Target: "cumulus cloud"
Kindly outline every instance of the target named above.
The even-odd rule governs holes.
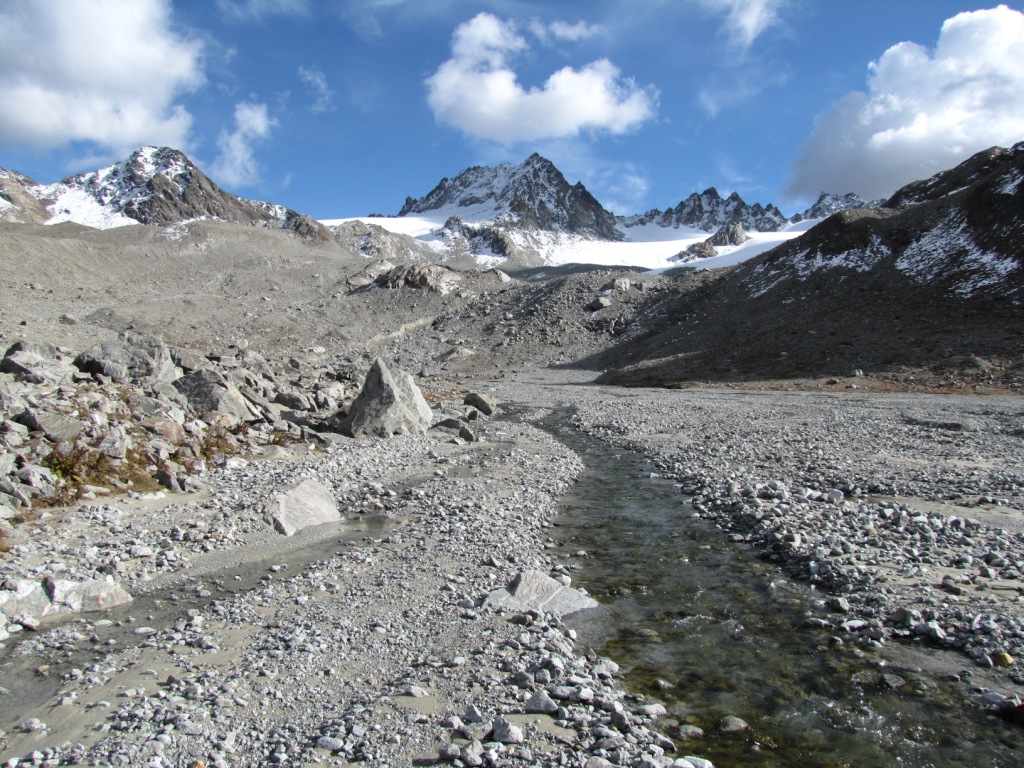
[[[822,190],[840,193],[852,191],[869,198],[885,196],[904,184],[927,177],[993,145],[1009,145],[1024,139],[1024,15],[1003,5],[994,9],[961,13],[944,22],[934,51],[909,41],[890,47],[869,69],[867,92],[851,92],[817,117],[812,134],[799,151],[792,166],[786,193],[795,198],[813,198]]]
[[[0,142],[42,149],[62,147],[74,142],[93,143],[99,155],[118,156],[145,143],[186,147],[193,116],[175,100],[203,84],[202,43],[184,37],[172,29],[170,3],[165,0],[98,0],[89,4],[74,0],[23,0],[4,4],[0,10]]]
[[[312,94],[314,99],[310,109],[315,113],[321,113],[334,110],[333,102],[334,92],[328,85],[325,74],[317,67],[300,66],[298,72],[300,79],[305,83]]]
[[[622,77],[620,69],[606,59],[597,60],[578,69],[566,67],[551,74],[541,88],[524,89],[511,65],[512,59],[529,48],[514,24],[482,12],[455,30],[451,46],[452,57],[427,79],[428,103],[436,119],[459,129],[468,135],[505,144],[578,135],[582,131],[606,131],[618,135],[633,129],[655,115],[657,92],[652,88],[641,88],[633,80]]]
[[[268,138],[277,121],[268,115],[266,104],[259,104],[248,102],[241,102],[236,105],[234,115],[234,129],[229,131],[225,128],[220,133],[217,142],[220,154],[211,167],[211,175],[219,184],[238,187],[254,184],[260,180],[259,165],[255,158],[253,145],[258,140]]]
[[[700,4],[710,11],[717,13],[725,13],[724,29],[732,44],[742,49],[749,48],[757,38],[780,21],[780,10],[787,4],[789,0],[699,0]]]

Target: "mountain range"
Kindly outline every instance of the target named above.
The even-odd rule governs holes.
[[[581,182],[571,185],[552,162],[534,153],[522,163],[466,169],[452,179],[444,178],[422,198],[407,198],[397,217],[369,217],[359,220],[333,220],[331,231],[308,217],[280,205],[240,198],[220,188],[180,151],[165,147],[143,147],[123,161],[92,172],[75,175],[56,183],[40,184],[15,171],[0,170],[0,221],[53,224],[68,221],[101,229],[137,224],[164,225],[200,219],[282,228],[319,241],[334,238],[369,255],[447,260],[454,258],[511,260],[511,264],[563,263],[576,260],[582,242],[625,243],[666,242],[652,267],[716,255],[723,245],[739,245],[735,238],[710,242],[696,256],[685,249],[721,229],[741,227],[754,236],[754,248],[747,247],[743,259],[799,232],[798,223],[822,218],[840,210],[871,205],[856,196],[823,194],[814,207],[787,220],[775,205],[748,204],[735,192],[723,198],[714,187],[694,193],[671,208],[622,217],[606,210]],[[626,248],[612,256],[620,263],[639,263]],[[777,237],[758,240],[757,233],[774,233]],[[423,225],[409,229],[413,220]],[[679,233],[668,237],[661,231]]]
[[[906,186],[881,203],[824,195],[811,209],[786,220],[776,208],[705,190],[668,209],[630,217],[613,216],[580,184],[570,185],[552,163],[535,154],[521,164],[469,169],[402,206],[401,215],[318,222],[282,206],[237,198],[216,185],[177,150],[144,147],[122,163],[43,186],[13,171],[0,171],[0,231],[10,290],[28,288],[0,307],[0,324],[20,334],[24,306],[65,333],[136,328],[187,337],[207,328],[215,340],[237,325],[245,336],[305,339],[403,338],[414,329],[427,329],[403,350],[420,366],[469,337],[494,365],[563,362],[600,369],[611,383],[669,385],[693,379],[738,379],[945,365],[953,359],[986,375],[998,364],[1005,381],[1024,381],[1024,155],[1023,143],[980,153],[949,170]],[[78,270],[87,290],[67,298],[87,322],[77,327],[49,314],[53,296],[34,288]],[[450,289],[429,300],[431,279],[391,279],[411,262],[435,262],[466,277],[444,281]],[[622,265],[658,266],[658,277],[639,278],[643,291],[600,288],[607,274],[635,276],[641,269]],[[139,285],[123,286],[127,268],[135,281],[182,282],[182,287],[139,298]],[[480,267],[496,266],[519,280],[500,280]]]

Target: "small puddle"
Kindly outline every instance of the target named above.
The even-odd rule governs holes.
[[[584,642],[618,661],[625,669],[627,686],[665,702],[675,720],[704,728],[706,736],[689,741],[677,740],[681,754],[697,754],[723,766],[798,766],[812,768],[842,766],[1012,767],[1024,764],[1024,731],[983,712],[964,683],[948,682],[922,671],[914,662],[924,650],[890,644],[881,654],[832,643],[827,633],[801,626],[817,594],[808,585],[787,580],[776,568],[753,557],[745,546],[732,544],[709,523],[694,518],[675,484],[652,476],[652,468],[639,457],[579,434],[557,415],[540,424],[581,456],[587,466],[576,487],[563,499],[556,529],[561,561],[578,564],[571,576],[610,609],[608,615],[575,623]],[[753,727],[747,734],[726,735],[716,726],[725,715],[739,716]],[[971,666],[966,657],[947,660],[956,670]]]

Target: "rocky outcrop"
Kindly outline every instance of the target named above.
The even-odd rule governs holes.
[[[793,216],[790,220],[794,223],[810,219],[825,219],[830,216],[845,210],[868,208],[878,208],[885,202],[881,200],[867,201],[854,193],[840,195],[823,192],[813,206],[804,211]]]
[[[407,287],[431,291],[443,294],[451,292],[462,280],[461,276],[450,268],[440,265],[429,263],[411,263],[392,268],[375,278],[374,283],[377,287],[392,289]]]
[[[350,407],[348,415],[339,420],[337,426],[342,433],[352,437],[368,436],[389,437],[396,434],[425,433],[431,424],[432,412],[409,373],[401,372],[393,376],[384,362],[378,358],[373,363],[366,377],[361,391]]]
[[[52,184],[40,184],[18,173],[0,169],[0,221],[39,223],[74,222],[100,228],[109,228],[137,223],[163,225],[198,219],[206,219],[287,229],[308,240],[325,241],[333,237],[330,230],[310,218],[283,206],[241,198],[224,190],[203,173],[184,153],[172,148],[151,146],[138,149],[125,160],[95,171],[74,175]]]
[[[716,247],[737,246],[743,244],[751,239],[739,222],[733,222],[722,227],[710,238],[706,242]]]
[[[985,295],[1020,295],[1024,285],[1024,141],[1007,150],[997,148],[977,154],[960,165],[924,181],[915,182],[899,190],[881,208],[843,211],[804,234],[743,265],[740,271],[756,294],[790,279],[804,281],[816,273],[839,270],[852,273],[894,272],[889,285],[902,281],[959,296]]]

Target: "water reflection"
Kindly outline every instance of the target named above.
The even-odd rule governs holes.
[[[809,586],[785,580],[775,568],[754,558],[744,546],[731,544],[706,522],[692,519],[675,485],[650,476],[650,469],[635,457],[581,436],[555,421],[546,424],[591,467],[563,503],[559,520],[560,560],[579,564],[572,577],[610,608],[609,615],[578,624],[584,639],[625,666],[628,685],[666,702],[677,725],[693,724],[705,730],[705,736],[680,744],[684,754],[699,754],[723,766],[798,766],[1009,767],[1024,765],[1020,729],[983,713],[965,694],[964,684],[933,679],[912,666],[901,667],[897,650],[892,663],[801,625],[816,595]],[[726,715],[739,716],[753,727],[744,734],[723,734],[717,725]],[[670,723],[667,732],[679,740],[679,730]]]

